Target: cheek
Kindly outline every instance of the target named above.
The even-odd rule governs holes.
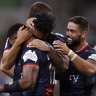
[[[72,38],[74,39],[78,39],[79,36],[80,38],[80,34],[78,34],[74,33],[73,35],[72,33]]]

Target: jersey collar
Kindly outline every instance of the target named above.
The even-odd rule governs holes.
[[[81,50],[79,50],[75,52],[80,52],[86,48],[87,46],[88,48],[88,43],[85,43],[87,44],[80,49]]]

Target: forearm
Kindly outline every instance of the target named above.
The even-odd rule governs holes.
[[[38,76],[39,68],[38,67],[33,65],[34,66],[28,65],[30,66],[23,67],[23,78],[22,78],[19,80],[20,88],[23,90],[29,89],[34,87],[36,83]]]
[[[33,88],[33,86],[30,86],[30,82],[26,79],[22,78],[24,79],[17,80],[19,81],[9,82],[11,83],[7,84],[2,85],[4,84],[0,85],[0,92],[4,92],[8,93],[12,92],[16,92],[20,91],[18,92],[26,90]]]
[[[10,70],[8,69],[12,68],[12,66],[13,66],[19,51],[21,47],[21,43],[17,41],[15,43],[8,53],[5,53],[1,61],[1,67],[7,70]]]
[[[93,75],[95,70],[94,71],[95,66],[86,60],[83,59],[78,56],[77,56],[75,60],[73,60],[74,65],[77,69],[83,73],[88,76],[92,76]],[[96,74],[96,73],[95,72],[95,74]]]
[[[85,60],[77,55],[76,56],[73,61],[72,59],[75,54],[74,51],[72,54],[74,55],[70,55],[69,58],[73,63],[76,68],[81,72],[88,76],[93,76],[91,75],[96,74],[95,71],[96,73],[96,68],[93,62],[92,64],[89,60]]]
[[[0,71],[4,72],[5,74],[12,78],[13,78],[14,74],[14,67],[13,67],[9,70],[5,70],[4,68],[0,68]]]
[[[36,85],[32,82],[31,84],[27,79],[23,80],[25,79],[20,79],[19,81],[20,87],[22,91],[30,89],[34,87]],[[32,81],[32,80],[31,79],[31,81]]]
[[[68,57],[64,56],[62,56],[58,55],[50,46],[50,51],[48,53],[49,56],[52,61],[52,62],[56,68],[57,69],[60,71],[64,72],[67,71],[67,70],[69,66],[69,61]]]

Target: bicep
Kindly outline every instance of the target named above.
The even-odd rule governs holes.
[[[23,77],[26,78],[27,77],[28,78],[32,78],[33,79],[37,78],[39,70],[39,67],[34,65],[26,65],[28,66],[23,66]]]
[[[87,61],[92,65],[95,67],[96,65],[96,61],[89,59],[85,60]]]
[[[23,66],[23,75],[22,73],[23,77],[19,80],[19,82],[21,89],[26,89],[33,88],[35,85],[38,77],[39,67],[34,65],[26,65],[28,66]]]

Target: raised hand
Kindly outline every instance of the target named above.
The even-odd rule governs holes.
[[[35,18],[31,18],[27,19],[26,24],[26,26],[32,29],[34,25],[33,21],[37,19],[38,18],[33,17]]]
[[[67,47],[66,43],[64,43],[59,40],[55,40],[53,43],[54,47],[55,47],[57,52],[63,55],[63,54],[67,55],[70,49]]]
[[[22,29],[25,27],[23,26],[21,27],[20,27],[17,33],[17,37],[16,41],[18,41],[22,43],[23,43],[29,39],[31,38],[32,34],[32,29],[28,28]]]

